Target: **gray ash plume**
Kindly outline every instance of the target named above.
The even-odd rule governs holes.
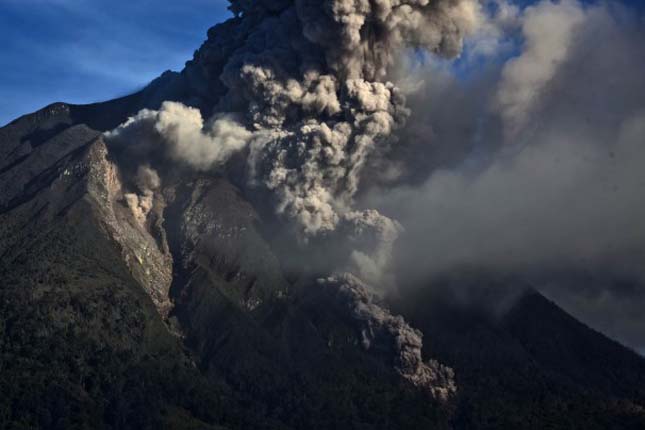
[[[464,36],[476,28],[481,17],[479,0],[325,0],[231,1],[231,9],[236,17],[210,31],[208,40],[197,53],[189,68],[207,78],[201,100],[211,100],[201,111],[176,103],[165,102],[159,111],[144,110],[107,135],[112,140],[139,143],[147,147],[141,152],[160,151],[169,159],[203,171],[223,166],[235,152],[246,151],[248,186],[268,190],[272,194],[276,212],[296,233],[302,246],[314,246],[319,239],[326,243],[341,243],[338,248],[351,249],[346,262],[332,270],[352,272],[377,289],[390,287],[394,281],[387,275],[391,251],[402,226],[376,211],[357,209],[353,199],[359,191],[365,168],[371,157],[383,157],[396,142],[394,133],[404,125],[410,113],[401,91],[387,77],[397,57],[415,48],[449,58],[460,54]],[[450,371],[421,361],[421,335],[375,302],[368,287],[348,274],[325,282],[339,286],[339,293],[352,303],[355,318],[366,325],[366,340],[377,342],[387,339],[394,345],[395,367],[404,378],[416,385],[431,389],[438,398],[446,398],[454,391]],[[205,122],[202,113],[215,115]]]
[[[455,383],[453,370],[433,360],[424,361],[421,352],[423,344],[423,335],[420,331],[413,328],[400,316],[393,315],[381,304],[379,299],[372,289],[355,277],[349,274],[340,274],[325,278],[319,279],[318,284],[323,288],[327,288],[331,293],[336,295],[336,300],[351,316],[356,322],[361,334],[363,348],[367,350],[374,349],[387,351],[392,358],[394,367],[400,376],[415,386],[426,390],[436,399],[440,401],[447,401],[455,395],[457,390]]]
[[[459,53],[465,36],[477,26],[481,14],[478,0],[328,1],[232,1],[230,7],[237,17],[211,30],[209,39],[196,54],[193,64],[207,78],[214,105],[209,108],[216,116],[205,123],[197,110],[174,103],[165,103],[159,111],[143,111],[110,134],[111,138],[132,140],[132,135],[142,135],[141,128],[150,130],[164,145],[171,158],[203,171],[225,163],[234,152],[247,149],[249,185],[268,189],[274,196],[276,212],[295,226],[303,243],[313,237],[336,234],[339,225],[352,241],[361,242],[366,234],[385,236],[372,250],[359,249],[352,260],[361,264],[350,264],[356,273],[376,282],[389,253],[398,224],[373,211],[364,212],[355,209],[353,199],[359,189],[365,165],[370,157],[385,153],[394,142],[393,133],[404,124],[409,114],[404,97],[396,86],[388,80],[388,70],[396,58],[408,48],[422,49],[451,58]]]

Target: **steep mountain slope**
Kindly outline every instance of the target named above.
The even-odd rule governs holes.
[[[180,417],[181,424],[172,428],[211,428],[192,414],[213,422],[218,389],[213,386],[207,392],[199,391],[204,384],[183,352],[180,343],[166,329],[158,311],[164,307],[155,285],[144,286],[138,281],[143,275],[135,265],[136,255],[148,241],[143,233],[128,226],[129,220],[116,214],[112,205],[115,175],[104,145],[95,132],[83,126],[69,128],[33,149],[12,166],[5,166],[2,175],[3,201],[0,210],[1,242],[0,287],[0,404],[2,428],[154,428]],[[163,257],[150,264],[162,274]],[[192,390],[206,394],[202,398],[193,394]],[[3,141],[4,149],[12,141]]]
[[[333,288],[322,290],[309,288],[315,281],[303,279],[297,285],[284,279],[280,265],[261,233],[261,218],[233,185],[221,177],[169,171],[164,176],[164,186],[152,191],[149,210],[143,216],[132,209],[128,197],[141,192],[118,148],[111,151],[96,130],[74,122],[74,113],[88,109],[58,104],[20,119],[0,131],[4,161],[1,174],[0,241],[2,287],[1,404],[5,428],[201,428],[221,424],[235,428],[338,428],[447,427],[448,411],[425,390],[401,380],[390,363],[393,352],[388,333],[381,335],[385,348],[370,352],[360,345],[360,324],[351,317],[351,309],[336,301]],[[91,107],[99,117],[113,111],[116,102],[103,104],[105,111]]]

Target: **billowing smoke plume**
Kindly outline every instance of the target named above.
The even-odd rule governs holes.
[[[549,3],[544,3],[537,7],[529,8],[524,17],[523,31],[525,46],[522,55],[509,61],[505,66],[502,73],[503,85],[500,86],[497,94],[496,103],[504,122],[506,139],[518,139],[522,131],[531,119],[535,102],[553,78],[562,64],[566,60],[576,32],[585,20],[585,13],[576,1],[564,1],[555,7]]]
[[[353,243],[371,242],[371,249],[357,247],[350,260],[355,272],[378,283],[400,226],[375,211],[360,212],[354,209],[354,201],[368,158],[384,154],[395,141],[392,134],[404,124],[409,114],[404,98],[396,86],[387,80],[388,72],[396,57],[410,47],[449,57],[459,54],[465,36],[476,28],[482,19],[479,2],[475,0],[383,0],[379,1],[315,0],[232,1],[231,9],[238,17],[215,31],[195,57],[203,65],[206,75],[222,72],[212,78],[225,87],[214,112],[237,112],[217,115],[205,126],[197,110],[173,103],[165,103],[159,112],[144,110],[113,132],[110,137],[135,139],[142,129],[152,130],[166,143],[171,157],[203,170],[225,162],[232,153],[249,146],[249,184],[269,189],[274,194],[276,212],[297,225],[302,239],[341,232]]]
[[[143,146],[148,151],[164,152],[171,159],[188,165],[198,170],[208,170],[226,163],[233,153],[242,150],[249,142],[253,134],[238,123],[233,115],[217,115],[205,125],[200,111],[175,102],[164,102],[159,111],[145,109],[111,132],[106,133],[106,138],[113,141],[120,141]]]
[[[518,17],[521,42],[519,52],[503,54],[502,59],[478,64],[466,80],[441,65],[432,65],[420,74],[427,86],[408,99],[415,112],[407,125],[422,132],[406,139],[406,146],[415,149],[403,155],[403,170],[414,179],[399,187],[382,187],[361,202],[399,220],[407,231],[397,254],[409,275],[414,271],[423,282],[438,274],[473,266],[503,273],[568,275],[564,278],[551,279],[545,284],[535,276],[534,284],[573,314],[606,333],[633,346],[642,347],[645,330],[642,313],[645,302],[645,202],[643,195],[645,184],[645,60],[643,18],[615,4],[588,5],[571,0],[556,2],[545,0],[525,9]]]
[[[347,262],[331,270],[349,270],[377,287],[392,284],[386,271],[394,243],[402,226],[374,210],[358,210],[354,204],[366,166],[372,158],[384,157],[395,143],[394,132],[403,126],[410,114],[401,91],[388,79],[389,68],[409,47],[449,58],[460,54],[465,36],[476,29],[482,18],[479,0],[233,0],[230,7],[237,17],[209,31],[209,39],[197,53],[192,66],[209,79],[215,105],[201,108],[216,115],[205,125],[199,110],[175,103],[164,103],[159,111],[143,110],[106,137],[154,148],[157,141],[164,145],[158,149],[174,160],[204,171],[224,164],[233,153],[244,150],[248,153],[248,185],[269,190],[274,198],[276,213],[295,228],[302,243],[322,242],[343,243],[342,248],[351,248]],[[385,342],[393,352],[395,369],[408,381],[432,392],[437,398],[446,399],[455,391],[451,371],[434,363],[424,363],[421,357],[421,334],[377,304],[367,286],[347,274],[321,281],[321,285],[333,285],[363,326],[363,339],[367,349],[372,343]],[[130,197],[129,205],[145,213],[147,201]]]
[[[476,26],[479,16],[478,2],[472,0],[442,1],[415,0],[370,2],[338,0],[320,1],[297,0],[292,2],[233,2],[233,9],[246,20],[258,22],[244,46],[237,49],[224,68],[222,79],[229,90],[224,105],[238,106],[240,111],[249,111],[249,122],[254,129],[270,133],[269,138],[258,140],[252,150],[251,162],[258,181],[277,194],[277,211],[297,221],[306,235],[335,231],[339,223],[363,224],[376,216],[362,217],[352,211],[352,200],[358,189],[363,168],[369,156],[390,144],[393,131],[402,126],[408,114],[404,99],[397,88],[386,80],[388,68],[404,47],[413,45],[448,57],[458,54],[463,42],[463,36]]]
[[[409,326],[401,316],[395,316],[378,303],[378,299],[370,288],[351,275],[345,274],[322,279],[318,281],[321,287],[328,289],[337,296],[337,303],[345,308],[358,323],[363,347],[367,350],[373,349],[389,351],[394,350],[394,367],[400,375],[414,385],[427,390],[438,400],[446,401],[452,397],[456,392],[453,370],[434,361],[424,362],[421,353],[423,333]]]
[[[313,44],[316,52],[325,56],[314,60],[325,67],[323,73],[337,76],[343,81],[347,79],[364,79],[368,81],[382,81],[387,76],[388,68],[394,60],[398,50],[405,46],[419,47],[446,56],[454,56],[460,53],[464,35],[475,28],[480,18],[479,2],[470,0],[381,0],[377,1],[361,0],[325,0],[259,1],[253,2],[232,0],[232,10],[238,14],[262,21],[254,35],[265,35],[276,30],[265,28],[273,16],[279,16],[279,20],[293,30],[300,40],[293,41],[291,48],[307,60],[307,49]]]
[[[138,189],[139,193],[126,193],[124,196],[127,204],[136,220],[142,225],[145,224],[148,215],[153,207],[154,193],[161,187],[161,181],[158,173],[147,165],[141,165],[138,169],[135,180],[135,184]]]

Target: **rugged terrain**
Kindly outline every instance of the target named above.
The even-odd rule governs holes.
[[[164,172],[163,185],[154,191],[150,212],[138,219],[128,206],[125,194],[140,193],[121,148],[109,148],[100,134],[145,104],[154,104],[159,80],[141,93],[128,98],[93,106],[56,104],[19,119],[0,130],[0,211],[1,295],[0,332],[0,415],[3,428],[464,428],[599,428],[642,428],[645,423],[645,361],[632,352],[579,323],[531,289],[495,313],[429,293],[442,288],[419,288],[404,301],[393,299],[392,307],[424,334],[422,367],[434,375],[426,386],[404,376],[393,344],[398,340],[352,312],[352,303],[370,304],[375,299],[285,272],[261,217],[236,186],[219,174],[196,174],[179,170]],[[451,288],[489,282],[507,285],[519,281],[474,275],[431,281]],[[365,328],[374,332],[372,346],[365,348]],[[159,81],[183,80],[183,75],[167,75]],[[446,396],[433,395],[428,386],[445,390]]]
[[[99,133],[83,124],[73,125],[72,113],[81,108],[58,104],[14,122],[2,130],[2,251],[2,422],[5,428],[203,428],[220,425],[232,428],[334,428],[367,425],[385,428],[437,424],[447,426],[448,412],[425,388],[406,383],[393,368],[393,340],[387,332],[378,352],[360,347],[362,322],[352,317],[351,309],[332,287],[318,287],[313,280],[287,281],[268,243],[263,239],[259,216],[234,186],[221,177],[200,175],[174,184],[169,174],[167,185],[155,195],[152,210],[142,219],[134,215],[126,202],[126,191],[137,188],[127,178]],[[438,379],[445,370],[437,365]]]
[[[0,130],[0,429],[645,429],[645,359],[574,319],[531,287],[524,278],[467,269],[408,285],[400,272],[399,294],[385,294],[350,274],[324,270],[308,261],[342,261],[334,247],[292,246],[300,238],[283,224],[315,233],[349,237],[352,244],[372,243],[360,234],[396,224],[375,211],[351,208],[361,170],[405,121],[408,110],[397,88],[383,79],[401,39],[445,56],[456,55],[463,41],[459,2],[408,2],[428,17],[427,26],[380,9],[369,17],[366,31],[321,12],[319,2],[232,1],[236,17],[209,30],[209,38],[181,73],[166,72],[141,92],[109,102],[80,106],[58,103],[17,119]],[[224,162],[201,165],[197,159],[168,159],[166,149],[144,132],[160,118],[166,100],[185,104],[174,112],[208,118],[215,112],[245,112],[244,127],[229,118],[228,126],[239,132],[272,136],[265,142],[259,188],[246,187],[248,147],[233,153]],[[128,139],[112,139],[108,133],[142,110],[141,127],[123,128]],[[283,214],[272,206],[270,191],[282,195]],[[200,127],[192,137],[209,141]],[[413,8],[396,9],[403,15]]]

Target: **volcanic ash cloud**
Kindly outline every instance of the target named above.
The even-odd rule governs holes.
[[[382,156],[394,142],[393,133],[404,124],[409,114],[402,92],[388,80],[388,69],[407,47],[426,50],[441,56],[451,57],[459,54],[465,36],[479,25],[481,18],[479,2],[475,0],[427,0],[375,1],[320,0],[266,1],[231,1],[231,9],[237,17],[211,30],[209,39],[196,54],[196,59],[214,87],[223,88],[216,104],[211,110],[219,113],[205,124],[197,110],[174,103],[165,103],[159,111],[144,110],[112,133],[118,135],[142,128],[151,129],[162,138],[171,157],[203,171],[223,163],[235,152],[245,149],[249,152],[248,174],[250,185],[267,189],[274,195],[276,212],[296,225],[302,239],[335,233],[340,225],[355,227],[348,235],[360,242],[366,234],[385,234],[374,250],[358,250],[353,259],[359,274],[376,278],[393,242],[392,234],[397,224],[374,211],[364,212],[355,210],[353,200],[360,187],[362,173],[370,157]]]
[[[411,47],[449,58],[460,54],[465,36],[477,28],[482,18],[478,0],[328,0],[258,1],[231,1],[231,9],[237,17],[210,30],[208,39],[188,66],[202,74],[209,83],[211,105],[197,109],[166,101],[159,111],[144,110],[107,135],[109,139],[141,143],[164,152],[171,159],[201,171],[222,166],[236,152],[245,151],[248,157],[247,174],[249,186],[263,188],[272,194],[276,213],[295,229],[304,244],[320,238],[326,243],[341,243],[339,249],[351,248],[345,264],[332,270],[352,272],[371,284],[370,288],[348,273],[321,279],[318,285],[338,292],[340,302],[346,302],[355,320],[363,322],[363,341],[369,350],[371,342],[389,344],[397,372],[411,383],[430,390],[435,397],[446,400],[455,393],[451,370],[421,359],[422,336],[401,318],[392,315],[374,299],[374,287],[388,287],[392,281],[386,276],[392,248],[402,226],[374,210],[357,209],[354,200],[360,189],[365,169],[372,157],[384,157],[395,143],[394,132],[404,125],[410,113],[401,90],[388,79],[390,66]],[[204,121],[200,112],[216,113],[209,121]]]

